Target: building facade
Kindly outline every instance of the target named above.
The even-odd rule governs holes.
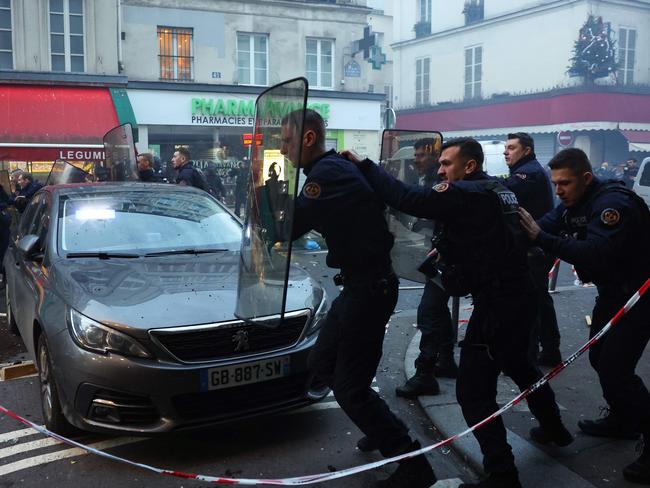
[[[530,132],[535,138],[538,156],[544,164],[562,147],[576,146],[586,151],[593,163],[622,160],[650,155],[650,1],[640,0],[524,0],[517,3],[488,0],[409,0],[395,11],[394,38],[394,105],[398,110],[398,128],[440,130],[446,138],[458,136],[503,140],[509,132],[520,130]],[[608,30],[618,68],[591,80],[568,70],[581,29],[591,15],[594,20],[602,19],[603,29]]]
[[[126,91],[127,78],[119,71],[119,0],[90,1],[86,0],[0,0],[0,7],[0,145],[0,170],[20,168],[31,171],[42,177],[46,176],[54,159],[68,159],[80,165],[104,160],[102,137],[106,131],[125,121],[134,122]]]
[[[139,151],[149,150],[168,162],[176,146],[187,146],[201,167],[214,162],[223,176],[233,164],[247,156],[253,126],[255,97],[268,87],[282,81],[302,76],[307,78],[310,87],[308,105],[321,113],[327,122],[327,145],[331,148],[349,147],[372,156],[377,156],[387,87],[391,80],[386,61],[376,52],[378,36],[367,31],[369,15],[376,11],[366,5],[365,1],[323,1],[251,0],[244,2],[225,0],[188,0],[179,8],[179,3],[159,0],[122,0],[122,64],[129,79],[128,92],[139,126]],[[364,38],[371,44],[364,53]],[[383,21],[384,30],[392,32]]]

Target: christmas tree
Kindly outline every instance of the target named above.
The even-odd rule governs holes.
[[[601,17],[590,16],[580,30],[578,39],[574,45],[573,56],[568,70],[569,76],[582,76],[589,82],[616,72],[617,66],[615,51],[615,42],[612,38],[612,32],[610,23],[604,23]]]

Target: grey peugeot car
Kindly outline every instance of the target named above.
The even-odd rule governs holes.
[[[307,367],[307,355],[314,344],[328,305],[325,293],[302,269],[291,266],[282,321],[277,316],[259,317],[254,321],[235,318],[242,225],[222,204],[202,190],[176,185],[129,183],[82,183],[44,187],[28,204],[4,259],[7,318],[11,328],[19,332],[38,369],[45,426],[62,434],[74,427],[89,431],[152,434],[222,422],[230,419],[300,407],[319,400],[328,392],[311,386],[312,378]]]

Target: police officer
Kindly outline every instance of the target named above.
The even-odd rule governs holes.
[[[643,201],[617,181],[602,181],[594,177],[591,165],[585,153],[579,149],[571,148],[559,152],[550,162],[551,178],[562,203],[536,223],[531,215],[521,209],[522,223],[533,242],[549,252],[574,265],[582,281],[596,283],[598,296],[593,312],[590,337],[599,332],[650,275],[650,212]],[[610,406],[608,415],[598,420],[582,420],[577,425],[588,435],[607,437],[634,438],[641,431],[645,440],[645,447],[640,458],[622,471],[627,480],[650,485],[650,393],[634,370],[650,338],[648,319],[650,315],[650,297],[646,294],[601,340],[592,346],[589,352],[590,363],[598,374],[604,397]]]
[[[552,190],[548,175],[536,158],[534,151],[534,141],[529,134],[522,132],[508,134],[504,152],[505,159],[509,168],[510,176],[502,182],[514,192],[521,206],[537,219],[553,209],[553,199]],[[560,343],[560,335],[553,300],[548,291],[549,282],[548,273],[552,266],[555,257],[546,253],[539,246],[531,246],[528,250],[528,261],[535,287],[538,307],[538,313],[531,337],[531,359],[544,366],[555,366],[561,362]],[[538,356],[538,349],[541,342],[542,350]]]
[[[138,177],[141,182],[146,182],[155,183],[159,182],[159,179],[155,172],[154,167],[154,158],[153,154],[149,153],[142,153],[138,155],[137,159]]]
[[[205,191],[209,191],[208,184],[204,174],[196,168],[193,164],[189,150],[184,147],[179,147],[174,153],[172,159],[173,168],[177,171],[176,184],[191,186],[201,189]]]
[[[398,281],[391,267],[390,250],[394,242],[384,217],[384,204],[372,190],[357,168],[332,151],[325,151],[325,127],[323,119],[317,112],[307,109],[305,113],[303,135],[298,133],[302,111],[293,112],[284,117],[281,128],[281,152],[292,161],[299,161],[307,178],[295,205],[292,241],[314,228],[322,234],[328,246],[327,265],[340,270],[344,290],[334,299],[309,360],[310,367],[317,377],[331,387],[340,406],[365,435],[378,446],[383,456],[390,457],[419,448],[419,443],[411,439],[405,426],[371,387],[381,355],[385,326],[395,307],[398,291]],[[401,462],[398,468],[389,478],[378,483],[380,487],[428,488],[437,480],[424,454]],[[303,150],[298,157],[301,138]]]
[[[420,395],[435,395],[439,393],[439,386],[435,376],[441,376],[455,378],[457,374],[457,367],[453,357],[453,351],[455,336],[448,304],[450,296],[430,279],[427,279],[417,311],[417,323],[421,333],[419,346],[420,352],[415,361],[416,371],[415,375],[407,380],[405,384],[396,388],[396,395],[407,398],[415,398]],[[414,143],[414,164],[420,177],[419,184],[430,189],[441,180],[438,175],[439,164],[435,148],[436,141],[432,138],[423,138]],[[413,231],[428,230],[431,234],[435,234],[435,223],[429,220],[417,220],[413,227]]]
[[[369,183],[387,204],[397,209],[415,216],[442,222],[443,230],[437,246],[440,256],[438,264],[442,272],[442,282],[453,297],[471,293],[475,307],[462,342],[456,394],[468,425],[473,425],[497,410],[496,396],[498,375],[503,372],[512,378],[522,391],[542,377],[540,370],[530,362],[527,354],[530,332],[536,313],[536,303],[526,258],[526,239],[517,217],[517,201],[514,194],[482,171],[483,153],[480,143],[473,139],[457,139],[442,145],[439,173],[444,181],[430,189],[405,185],[368,160],[358,163]],[[484,456],[483,464],[488,477],[477,484],[463,484],[464,487],[499,488],[520,488],[520,483],[502,419],[498,417],[474,432]],[[564,427],[550,386],[546,384],[528,397],[529,408],[541,424],[530,432],[562,446],[569,444],[574,439]]]

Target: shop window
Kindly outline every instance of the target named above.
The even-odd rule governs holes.
[[[13,49],[12,40],[12,30],[11,7],[11,0],[0,0],[0,69],[13,69],[13,58],[12,53]]]
[[[334,62],[334,40],[322,39],[308,38],[306,41],[306,73],[309,84],[311,88],[317,88],[332,89],[334,76],[333,70]]]
[[[415,89],[416,99],[416,106],[430,105],[430,57],[416,59],[416,85]]]
[[[160,80],[189,81],[193,81],[193,28],[182,28],[158,26],[160,73]]]
[[[465,88],[464,99],[481,98],[482,67],[482,46],[476,46],[465,49]]]
[[[80,72],[85,72],[84,24],[83,0],[49,0],[49,17],[50,39],[51,71]]]
[[[619,82],[625,84],[630,84],[634,83],[635,52],[636,50],[636,30],[634,29],[620,27],[619,30],[618,55],[619,70],[618,72]]]
[[[255,34],[237,33],[237,75],[239,84],[268,86],[268,34]]]

